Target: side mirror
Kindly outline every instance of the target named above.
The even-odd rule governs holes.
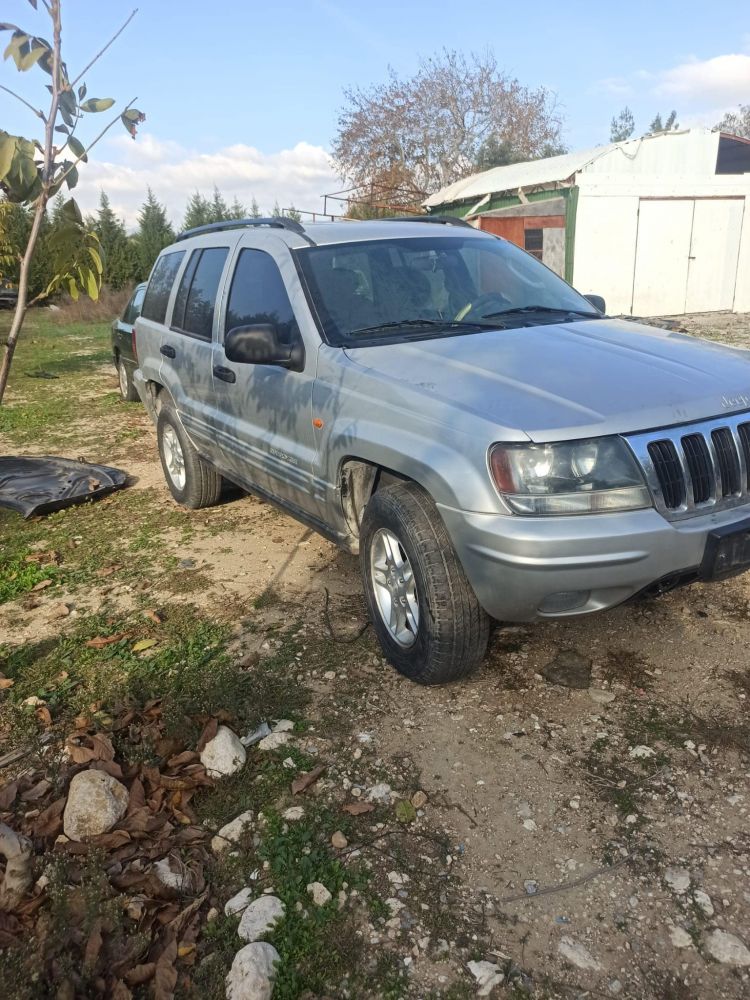
[[[588,294],[584,296],[597,310],[603,314],[606,314],[606,304],[605,300],[602,296],[594,294]]]
[[[304,347],[298,337],[292,345],[281,342],[278,329],[274,324],[257,324],[255,325],[234,328],[226,334],[224,344],[225,355],[228,360],[241,364],[275,365],[300,372],[304,366]]]

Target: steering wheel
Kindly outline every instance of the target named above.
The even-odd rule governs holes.
[[[463,321],[480,320],[485,313],[489,312],[498,311],[509,307],[512,302],[499,292],[489,292],[480,295],[475,301],[469,302],[458,311],[454,317],[454,321]]]

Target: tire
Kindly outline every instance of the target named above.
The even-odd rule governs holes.
[[[120,394],[123,401],[128,402],[135,402],[139,400],[138,394],[132,379],[132,376],[125,362],[118,356],[116,364],[118,375],[118,382]]]
[[[222,476],[200,457],[187,436],[172,405],[165,402],[160,408],[157,424],[157,439],[162,467],[167,485],[174,499],[182,505],[192,509],[198,509],[213,506],[219,501],[222,489]]]
[[[428,685],[443,684],[463,678],[480,665],[486,650],[491,620],[477,600],[455,552],[442,519],[430,496],[415,483],[397,483],[376,492],[365,508],[360,535],[360,563],[365,594],[373,627],[386,657],[401,674],[418,683]],[[386,614],[395,593],[403,611],[395,604],[396,616]],[[399,576],[399,558],[406,572]]]

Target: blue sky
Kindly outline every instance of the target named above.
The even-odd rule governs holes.
[[[564,140],[573,149],[608,141],[610,118],[627,102],[644,130],[656,111],[676,108],[682,124],[713,124],[725,109],[750,101],[750,8],[746,0],[716,0],[712,5],[683,0],[632,0],[626,5],[569,0],[565,4],[540,0],[534,5],[503,2],[395,0],[276,0],[268,4],[230,0],[139,0],[139,14],[88,77],[89,95],[138,99],[148,117],[135,144],[117,130],[103,142],[81,181],[77,197],[88,209],[104,185],[117,209],[131,220],[149,182],[178,222],[187,194],[197,187],[210,190],[214,179],[229,196],[256,197],[265,209],[275,200],[305,208],[320,208],[319,195],[339,184],[327,159],[344,87],[382,81],[389,65],[404,76],[416,70],[419,58],[447,46],[470,52],[492,47],[502,68],[529,86],[543,85],[555,92],[565,121]],[[132,9],[121,0],[64,0],[64,49],[71,70],[83,66]],[[2,93],[0,127],[23,134],[35,126],[31,115]],[[43,85],[37,70],[19,77],[11,63],[0,64],[0,81],[32,97]],[[24,0],[3,0],[3,18],[31,28],[44,22]]]

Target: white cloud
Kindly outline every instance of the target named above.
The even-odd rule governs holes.
[[[617,97],[625,97],[630,96],[633,92],[633,85],[624,77],[615,76],[602,79],[597,81],[595,85],[590,89],[590,93],[597,93],[603,91]]]
[[[82,170],[80,186],[74,192],[83,212],[94,211],[98,205],[100,189],[106,191],[114,210],[132,227],[149,185],[159,200],[167,206],[168,213],[175,226],[180,225],[188,198],[197,189],[210,196],[215,184],[229,203],[235,196],[248,205],[254,196],[263,211],[269,211],[277,199],[282,208],[292,205],[301,209],[318,210],[322,209],[321,196],[342,186],[326,149],[303,142],[275,153],[264,153],[249,145],[237,144],[208,153],[199,153],[172,142],[164,142],[146,133],[140,134],[134,142],[125,135],[114,138],[98,152],[112,151],[112,159],[97,159],[94,152],[91,162]]]
[[[699,105],[713,104],[718,105],[739,103],[750,94],[750,55],[739,53],[721,55],[704,60],[692,59],[659,73],[654,89],[656,95],[674,98],[683,102],[693,102]]]

